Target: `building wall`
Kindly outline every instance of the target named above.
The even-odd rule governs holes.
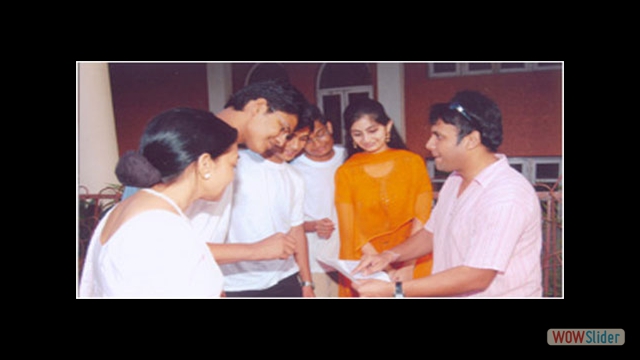
[[[562,152],[562,71],[554,70],[430,79],[427,75],[427,63],[406,63],[404,67],[405,128],[408,148],[426,157],[430,155],[424,146],[430,134],[428,116],[430,106],[435,103],[448,101],[457,91],[465,89],[478,90],[497,102],[503,113],[505,139],[499,151],[511,156],[560,156]],[[180,63],[132,64],[114,63],[109,65],[117,134],[120,154],[137,147],[139,139],[147,122],[155,115],[164,110],[177,106],[186,106],[209,110],[206,63]],[[291,81],[311,102],[316,103],[316,80],[321,67],[321,63],[283,63]],[[240,89],[254,63],[235,63],[231,65],[233,91]],[[378,94],[375,64],[371,64],[374,94]]]
[[[282,63],[283,68],[285,69],[289,77],[290,83],[298,89],[310,102],[315,104],[317,101],[317,93],[316,89],[318,76],[323,63]],[[256,63],[236,63],[232,65],[233,90],[236,91],[244,86],[247,76]],[[374,86],[374,94],[376,90],[377,71],[375,63],[370,63],[369,68],[371,72],[372,85]]]
[[[110,74],[117,134],[120,155],[129,150],[134,150],[138,148],[140,138],[148,121],[154,116],[165,110],[175,107],[182,106],[208,110],[207,76],[205,63],[110,63],[109,68]]]
[[[424,146],[430,135],[428,120],[430,106],[435,103],[448,101],[460,90],[477,90],[494,100],[502,110],[503,120],[504,141],[499,151],[510,156],[561,156],[562,150],[562,70],[551,70],[483,75],[474,75],[433,79],[428,77],[428,65],[424,63],[406,63],[405,68],[405,114],[407,133],[407,144],[410,149],[426,157],[430,155]]]

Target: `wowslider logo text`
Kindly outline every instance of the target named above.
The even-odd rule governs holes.
[[[549,345],[623,345],[625,342],[625,331],[622,329],[549,329],[547,333],[547,341]]]

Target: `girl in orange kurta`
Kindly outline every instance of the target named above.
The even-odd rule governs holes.
[[[402,242],[424,225],[430,214],[432,202],[432,187],[423,159],[418,155],[407,150],[381,104],[371,99],[366,99],[350,104],[344,112],[345,126],[348,134],[346,143],[350,158],[336,171],[336,205],[341,243],[340,258],[346,260],[359,260],[364,254],[379,253],[391,248]],[[399,281],[428,275],[431,271],[431,254],[414,262],[406,263],[396,269],[389,269],[390,276]],[[341,277],[339,296],[349,297],[355,295],[347,277]]]

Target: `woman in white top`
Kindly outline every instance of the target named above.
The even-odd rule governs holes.
[[[233,180],[235,167],[238,157],[236,130],[209,112],[185,108],[176,108],[156,116],[147,126],[141,140],[139,151],[126,153],[116,166],[116,174],[124,185],[146,188],[117,205],[101,220],[91,240],[80,284],[80,297],[220,297],[223,281],[222,273],[205,243],[199,239],[183,211],[198,199],[214,201],[219,199],[227,185]]]

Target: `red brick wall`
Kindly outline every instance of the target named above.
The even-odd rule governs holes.
[[[478,90],[497,102],[503,113],[505,139],[499,151],[511,156],[559,156],[562,152],[562,74],[560,70],[551,70],[515,73],[465,76],[435,79],[427,78],[427,63],[406,63],[405,68],[405,111],[407,144],[410,149],[424,156],[430,155],[424,146],[430,134],[428,119],[429,108],[434,103],[448,101],[457,91],[465,89]],[[139,139],[146,124],[151,117],[166,109],[177,106],[186,106],[208,110],[206,64],[170,64],[166,63],[146,64],[128,64],[116,63],[110,65],[111,83],[120,153],[137,148]],[[283,63],[291,81],[311,102],[316,103],[316,81],[321,63]],[[253,63],[237,63],[232,65],[233,92],[242,87]],[[376,64],[371,64],[375,94],[376,92]]]
[[[120,154],[138,148],[140,138],[147,123],[152,117],[167,109],[179,106],[183,106],[208,110],[208,104],[206,64],[202,63],[156,63],[152,64],[144,63],[112,63],[109,67],[111,82],[115,121]]]
[[[407,63],[405,67],[405,112],[407,135],[407,144],[410,149],[424,156],[430,155],[424,146],[430,135],[428,120],[429,108],[434,103],[448,101],[457,91],[466,89],[480,91],[495,101],[502,111],[503,119],[504,140],[502,146],[497,150],[510,156],[561,156],[562,149],[562,72],[558,70],[550,70],[487,75],[474,75],[434,79],[427,76],[429,66],[424,63]]]

